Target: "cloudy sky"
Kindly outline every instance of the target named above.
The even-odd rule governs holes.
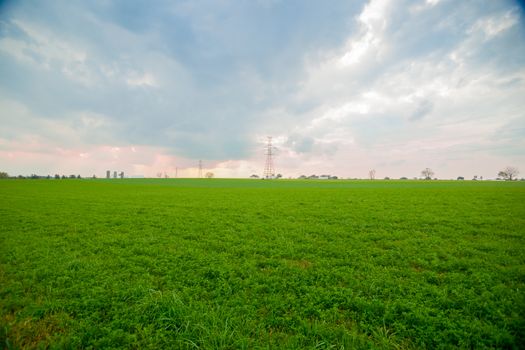
[[[106,169],[123,171],[127,174],[153,176],[160,172],[173,176],[177,167],[179,177],[195,177],[199,158],[216,176],[241,177],[263,173],[265,136],[272,136],[276,147],[275,168],[286,177],[325,173],[346,177],[366,177],[369,169],[376,169],[377,177],[416,177],[427,166],[440,178],[483,176],[491,179],[506,165],[517,166],[525,176],[525,16],[522,2],[501,0],[353,1],[305,1],[301,0],[65,1],[1,1],[0,11],[0,169],[11,174],[74,174],[103,176]]]

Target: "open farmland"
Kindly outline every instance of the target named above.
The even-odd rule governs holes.
[[[525,182],[381,181],[299,181],[146,179],[142,180],[0,180],[0,277],[1,343],[5,348],[111,348],[270,348],[491,348],[521,348],[525,342]]]

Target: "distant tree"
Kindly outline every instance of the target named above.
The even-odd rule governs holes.
[[[6,172],[0,172],[0,179],[5,179],[9,177],[8,173]]]
[[[376,171],[375,169],[371,169],[368,174],[369,174],[369,178],[370,180],[374,180],[375,179]]]
[[[515,167],[507,166],[507,167],[498,173],[498,176],[504,179],[504,180],[511,181],[515,179],[519,173],[519,170]]]
[[[434,175],[434,172],[429,168],[425,168],[421,173],[422,176],[427,180],[431,180]]]
[[[214,177],[214,173],[212,172],[207,172],[205,175],[206,178],[210,179]]]
[[[93,174],[92,179],[96,179],[97,178],[95,174]]]
[[[401,177],[400,180],[407,180],[407,177]]]
[[[62,174],[61,179],[66,179],[66,177],[67,176],[63,175]]]
[[[77,175],[77,179],[81,179],[81,175],[79,175],[81,174]]]
[[[276,177],[278,179],[283,177],[282,174],[277,174]]]
[[[59,174],[55,174],[54,177],[56,179],[60,179],[60,175]]]
[[[257,179],[260,177],[258,175],[254,174],[253,174],[249,177],[253,179]]]
[[[463,176],[459,176],[458,178],[457,176],[457,180],[464,180],[464,177]]]
[[[388,176],[383,179],[385,180],[390,180],[390,178]]]

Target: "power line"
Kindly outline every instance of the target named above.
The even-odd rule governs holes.
[[[264,171],[263,176],[264,178],[269,179],[274,178],[275,174],[274,170],[273,155],[272,137],[268,135],[268,140],[266,148],[266,158]]]

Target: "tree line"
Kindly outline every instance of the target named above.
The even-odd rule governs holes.
[[[62,179],[82,179],[81,175],[62,175],[56,174],[53,176],[50,175],[44,176],[33,174],[26,176],[20,175],[11,177],[7,172],[0,171],[0,179],[14,178],[23,179]],[[518,168],[510,166],[508,166],[498,172],[498,179],[509,181],[517,180],[519,172]],[[435,174],[433,170],[429,168],[426,168],[421,172],[421,176],[426,180],[431,180]],[[375,169],[369,170],[369,179],[374,181],[376,172]],[[318,176],[314,175],[308,177],[303,175],[299,179],[306,179],[319,178]],[[333,179],[337,179],[336,176],[321,175],[321,177],[326,177]],[[205,177],[210,178],[214,177],[214,173],[207,173]],[[281,178],[282,174],[278,174],[275,178]],[[465,180],[461,175],[457,180]],[[252,175],[251,178],[258,178],[258,175]],[[474,176],[473,180],[478,180],[477,176]],[[91,178],[97,178],[94,174]]]
[[[48,175],[42,175],[32,174],[28,176],[20,175],[15,176],[11,176],[6,172],[1,171],[3,172],[0,172],[0,179],[6,179],[10,178],[15,179],[82,179],[81,175],[65,175],[55,174],[54,176]],[[95,174],[92,178],[96,178]]]

